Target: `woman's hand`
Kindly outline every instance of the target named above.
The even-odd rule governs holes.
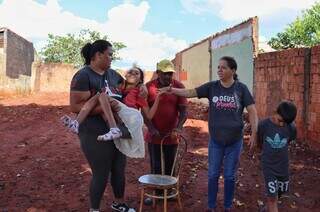
[[[172,88],[171,84],[170,86],[164,87],[158,89],[158,93],[170,93],[172,89]]]
[[[158,90],[157,93],[156,98],[158,98],[163,94],[168,92],[164,90]]]

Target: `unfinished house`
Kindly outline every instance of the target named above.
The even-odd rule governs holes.
[[[0,92],[10,93],[13,92],[19,92],[23,93],[31,91],[31,82],[32,64],[34,60],[34,49],[33,44],[10,30],[6,28],[0,28]]]
[[[198,42],[193,44],[189,47],[177,53],[174,60],[175,68],[177,72],[177,78],[182,81],[186,88],[193,88],[198,86],[210,80],[210,53],[209,49],[210,45],[210,36]]]
[[[187,88],[191,88],[196,87],[206,82],[213,80],[217,80],[217,68],[219,60],[222,56],[231,56],[235,58],[238,64],[238,68],[237,73],[241,81],[245,83],[252,92],[253,87],[254,69],[254,58],[257,54],[258,50],[258,21],[257,17],[253,17],[244,22],[223,31],[215,34],[204,39],[177,53],[174,60],[175,67],[178,72],[179,79],[184,83]]]

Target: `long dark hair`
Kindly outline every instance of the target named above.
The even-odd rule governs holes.
[[[130,69],[128,70],[137,69],[140,73],[140,80],[138,84],[137,85],[137,86],[143,84],[144,82],[144,73],[141,68],[134,66]],[[126,90],[127,87],[127,80],[126,82],[125,80],[123,85]]]
[[[138,85],[141,84],[145,83],[144,82],[144,73],[141,68],[137,67],[132,67],[136,69],[140,72],[140,81]]]
[[[234,70],[235,72],[233,76],[234,81],[235,80],[239,80],[238,77],[238,75],[236,73],[237,67],[237,63],[235,59],[233,57],[229,56],[224,56],[219,59],[222,60],[226,61],[229,68]]]
[[[81,50],[81,54],[84,59],[85,60],[84,65],[89,65],[92,58],[95,54],[97,52],[103,53],[104,51],[110,47],[112,47],[112,44],[109,42],[105,40],[97,40],[92,43],[93,44],[89,43],[85,44]]]

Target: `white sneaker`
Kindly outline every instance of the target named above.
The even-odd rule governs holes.
[[[65,115],[60,118],[60,119],[62,122],[64,126],[69,126],[72,120],[72,118],[67,115]]]
[[[99,141],[108,141],[116,139],[121,137],[122,135],[121,130],[118,128],[110,128],[110,131],[107,133],[103,135],[98,136],[97,139]]]
[[[64,126],[68,128],[71,132],[78,134],[78,132],[79,124],[77,120],[74,120],[70,117],[66,115],[65,115],[61,117],[61,120]]]
[[[70,126],[69,127],[70,131],[76,134],[78,134],[79,130],[79,124],[77,120],[73,120]]]
[[[122,95],[118,94],[112,92],[108,84],[107,80],[105,80],[106,85],[105,88],[105,92],[108,96],[113,97],[123,98],[122,97]]]

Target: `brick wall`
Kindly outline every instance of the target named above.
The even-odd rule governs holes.
[[[311,50],[311,64],[310,85],[310,95],[308,121],[307,136],[307,140],[314,144],[317,144],[317,146],[320,146],[320,44],[319,46],[313,47]]]
[[[5,59],[3,51],[3,48],[0,47],[0,75],[4,72],[5,66],[4,67],[5,63]]]
[[[281,100],[291,100],[297,105],[298,111],[296,122],[298,130],[298,139],[309,141],[311,145],[317,145],[320,141],[320,90],[317,82],[320,82],[320,58],[319,52],[320,46],[318,46],[311,49],[311,57],[309,48],[299,48],[275,52],[265,53],[259,54],[255,61],[254,92],[258,113],[260,119],[270,116],[276,108],[276,107]]]

